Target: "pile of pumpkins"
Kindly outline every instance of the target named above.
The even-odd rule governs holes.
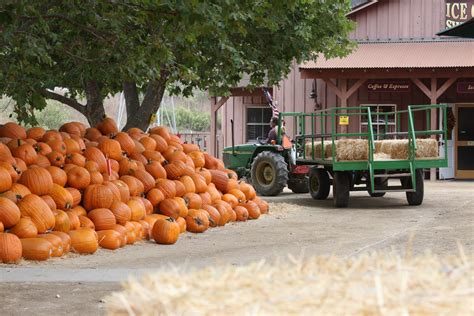
[[[22,257],[28,260],[46,260],[51,257],[58,257],[70,251],[82,254],[92,254],[100,247],[113,250],[141,240],[152,239],[160,244],[174,244],[183,232],[201,233],[212,227],[223,226],[230,222],[257,218],[268,211],[268,204],[256,196],[254,188],[247,183],[238,181],[236,173],[225,168],[222,161],[204,152],[195,144],[182,143],[178,136],[170,134],[166,127],[160,126],[152,128],[146,133],[135,127],[125,132],[119,131],[115,122],[110,118],[106,118],[95,127],[88,128],[79,122],[67,122],[58,130],[45,130],[39,126],[27,129],[11,121],[0,127],[0,262],[17,263]]]

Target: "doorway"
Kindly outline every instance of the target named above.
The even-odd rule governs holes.
[[[454,150],[455,154],[455,179],[474,179],[474,108],[474,104],[457,104],[455,116],[457,121],[455,131],[455,146]]]

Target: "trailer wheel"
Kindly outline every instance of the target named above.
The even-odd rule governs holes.
[[[375,187],[383,189],[387,187],[388,183],[388,178],[375,178],[374,181]],[[369,195],[372,197],[382,197],[387,193],[385,192],[379,192],[373,193],[371,189],[371,185],[370,180],[369,178],[367,181],[367,186]]]
[[[275,196],[280,194],[287,183],[288,179],[288,168],[287,164],[282,156],[272,152],[265,151],[258,154],[254,159],[251,168],[251,182],[258,194],[265,196]]]
[[[314,167],[310,169],[309,176],[309,183],[308,187],[312,198],[316,200],[323,200],[327,198],[329,194],[330,190],[330,181],[328,173],[325,169]]]
[[[406,192],[406,197],[409,205],[414,205],[412,206],[420,205],[422,204],[424,196],[424,178],[423,169],[416,169],[416,192]],[[413,187],[411,182],[411,178],[405,177],[406,178],[401,178],[401,182],[404,189],[412,189]]]
[[[336,207],[343,208],[347,207],[349,202],[351,182],[351,175],[349,172],[339,171],[334,172],[333,190],[334,204]]]

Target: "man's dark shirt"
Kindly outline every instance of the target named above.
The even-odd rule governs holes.
[[[274,126],[269,132],[266,141],[267,144],[270,144],[272,140],[276,141],[277,139],[276,129]]]

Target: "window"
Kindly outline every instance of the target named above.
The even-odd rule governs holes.
[[[247,121],[246,131],[246,142],[256,142],[258,137],[266,138],[270,129],[269,123],[272,116],[272,111],[270,107],[247,107],[247,116],[246,123]]]

